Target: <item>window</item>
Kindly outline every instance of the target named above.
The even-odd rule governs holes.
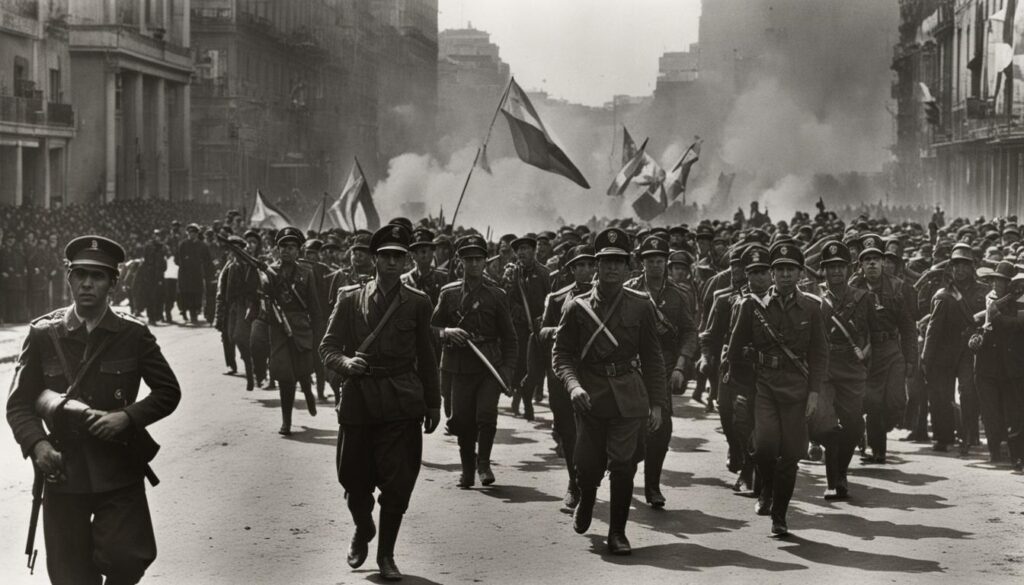
[[[61,82],[61,73],[60,69],[50,69],[49,76],[49,102],[62,103],[64,102]]]

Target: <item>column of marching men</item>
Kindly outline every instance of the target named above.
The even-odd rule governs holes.
[[[147,314],[150,326],[172,321],[175,303],[185,324],[196,326],[200,316],[219,330],[229,374],[237,373],[240,356],[247,389],[276,389],[280,396],[282,435],[291,435],[296,390],[312,416],[331,388],[339,423],[338,474],[355,525],[347,562],[361,567],[374,537],[382,578],[402,578],[394,560],[395,543],[421,466],[423,434],[440,425],[457,440],[461,465],[454,483],[465,489],[498,482],[492,463],[501,394],[511,396],[511,413],[533,421],[535,402],[549,400],[554,448],[565,458],[568,483],[564,499],[577,533],[589,530],[600,484],[609,475],[607,547],[611,554],[630,554],[626,530],[638,464],[644,462],[644,499],[654,509],[669,505],[659,483],[674,429],[673,400],[694,383],[691,398],[719,416],[727,450],[724,473],[735,474],[732,490],[755,498],[754,513],[770,517],[772,536],[788,535],[787,512],[801,459],[824,460],[827,501],[861,496],[847,476],[858,447],[861,465],[889,464],[888,437],[898,427],[910,432],[899,440],[930,443],[933,451],[967,454],[985,438],[992,467],[1024,471],[1024,253],[1016,217],[946,221],[938,212],[928,226],[861,216],[848,225],[820,207],[818,217],[798,213],[791,223],[771,224],[764,214],[669,228],[641,229],[630,221],[614,221],[596,233],[583,226],[500,238],[493,244],[477,232],[397,218],[375,232],[245,229],[237,211],[208,228],[173,221],[168,232],[156,228],[147,242],[133,235],[129,251],[102,236],[77,237],[52,263],[40,259],[53,244],[0,236],[0,282],[6,319],[42,312],[55,301],[53,276],[65,265],[76,304],[32,322],[33,329],[80,334],[79,308],[87,329],[143,332],[143,322],[105,312],[106,303],[128,302],[134,315]],[[61,454],[38,441],[42,429],[30,403],[40,377],[60,374],[23,353],[8,415],[24,448],[48,474],[45,481],[61,481]],[[131,423],[115,412],[96,417],[89,392],[74,396],[101,439]],[[133,376],[109,359],[100,370]]]
[[[354,568],[365,562],[370,541],[379,536],[377,560],[385,579],[401,578],[393,558],[397,533],[418,473],[422,451],[421,423],[429,433],[438,424],[457,439],[461,465],[455,483],[465,489],[499,482],[492,465],[501,395],[510,395],[512,412],[532,421],[534,403],[548,399],[555,447],[565,460],[568,482],[563,505],[572,510],[575,531],[588,531],[601,480],[610,477],[608,552],[630,554],[626,528],[638,464],[644,462],[644,499],[654,509],[668,505],[659,482],[673,432],[673,400],[695,382],[691,398],[719,415],[728,453],[723,472],[734,474],[733,490],[754,498],[754,513],[770,517],[772,536],[788,535],[787,512],[801,459],[824,460],[827,501],[860,497],[847,475],[859,447],[862,465],[886,465],[888,433],[899,427],[911,432],[900,440],[931,442],[936,452],[980,446],[982,424],[992,462],[1024,469],[1024,266],[1016,218],[924,227],[862,217],[848,225],[825,214],[814,219],[799,214],[791,226],[702,221],[697,227],[641,229],[625,223],[593,232],[582,226],[488,241],[476,231],[462,229],[456,238],[399,217],[375,232],[308,234],[294,228],[222,236],[225,264],[217,279],[215,324],[221,332],[228,364],[240,354],[248,389],[277,387],[281,398],[281,434],[290,435],[295,389],[300,389],[311,416],[331,388],[339,418],[339,475],[355,525],[348,558]],[[373,491],[379,490],[380,523],[373,523]]]

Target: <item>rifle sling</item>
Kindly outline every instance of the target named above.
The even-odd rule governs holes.
[[[586,357],[599,335],[604,332],[615,347],[618,347],[618,342],[613,335],[607,328],[607,323],[619,305],[623,294],[621,290],[610,306],[605,316],[604,320],[599,319],[585,299],[578,297],[574,300],[583,308],[585,313],[593,320],[597,327],[590,337],[581,354],[580,358],[582,361]]]
[[[775,344],[779,346],[786,356],[793,364],[805,377],[809,377],[809,372],[808,368],[792,350],[785,345],[779,336],[770,325],[760,306],[755,303],[752,306],[754,314]]]
[[[100,344],[85,363],[81,364],[76,374],[73,374],[66,357],[60,344],[57,329],[62,324],[56,323],[51,323],[47,329],[50,338],[54,347],[55,351],[64,371],[65,377],[69,385],[65,393],[66,399],[76,399],[81,381],[83,380],[88,371],[103,352],[110,344],[113,340],[113,336],[108,336],[103,339]]]
[[[363,341],[357,349],[357,353],[364,353],[376,339],[382,331],[385,326],[397,309],[400,303],[400,299],[401,291],[398,291],[390,305],[373,330]],[[400,283],[398,286],[402,286]]]

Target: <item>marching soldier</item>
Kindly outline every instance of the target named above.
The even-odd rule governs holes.
[[[547,296],[540,330],[541,350],[544,356],[551,354],[559,322],[565,305],[572,302],[574,298],[590,291],[596,268],[596,260],[592,246],[576,246],[567,264],[575,282]],[[565,460],[569,476],[569,483],[563,501],[566,508],[573,509],[579,504],[580,492],[576,477],[574,454],[576,442],[576,427],[573,408],[570,397],[564,386],[551,368],[550,364],[545,365],[549,394],[549,403],[553,418],[553,430]]]
[[[428,229],[420,228],[413,232],[410,248],[414,263],[414,268],[402,275],[402,282],[427,294],[433,306],[437,304],[441,287],[448,283],[447,275],[432,266],[435,252],[434,233]]]
[[[440,366],[442,393],[451,397],[451,416],[448,426],[458,439],[462,469],[457,486],[465,489],[475,485],[474,470],[478,472],[482,485],[494,484],[495,478],[490,466],[490,458],[497,426],[497,406],[501,390],[509,391],[517,355],[516,333],[512,322],[508,299],[504,291],[484,278],[487,249],[485,240],[475,233],[461,238],[456,248],[464,269],[464,279],[443,286],[430,324],[442,329],[441,336],[443,346]]]
[[[432,433],[440,420],[439,382],[431,326],[432,306],[426,294],[400,281],[412,237],[403,225],[385,225],[373,235],[370,245],[378,276],[368,284],[345,287],[341,290],[319,351],[326,366],[345,378],[339,408],[338,473],[355,526],[346,562],[353,568],[361,567],[368,554],[368,544],[377,533],[372,517],[374,491],[380,489],[379,535],[377,561],[383,580],[400,580],[402,576],[394,561],[395,542],[420,469],[422,453],[422,432]]]
[[[887,433],[900,423],[906,403],[906,380],[917,366],[917,332],[912,313],[902,289],[902,281],[884,274],[882,242],[879,236],[867,233],[860,240],[860,272],[850,280],[850,285],[867,291],[874,308],[873,313],[877,327],[871,330],[871,353],[864,405],[866,417],[867,444],[872,453],[861,458],[868,464],[886,464]]]
[[[298,260],[312,270],[313,276],[314,288],[318,297],[318,304],[325,313],[330,305],[329,293],[330,281],[328,274],[332,271],[327,265],[321,262],[321,250],[324,243],[318,239],[312,238],[305,241],[302,248],[303,257]],[[326,377],[323,364],[317,352],[314,363],[317,387],[317,398],[321,401],[326,401],[325,395]],[[313,323],[314,339],[319,340],[323,338],[327,324],[325,320]],[[322,318],[326,319],[330,315],[324,314]]]
[[[824,445],[827,489],[823,497],[827,500],[848,498],[847,470],[858,443],[863,435],[864,421],[862,415],[871,346],[870,341],[874,332],[874,306],[867,290],[848,285],[851,257],[848,247],[840,242],[831,242],[822,250],[820,264],[825,276],[825,283],[821,285],[822,313],[829,344],[829,363],[828,378],[818,406],[824,411],[833,406],[837,420],[840,426],[826,429],[824,435],[811,437]],[[824,400],[831,400],[831,405],[825,405]]]
[[[369,250],[370,237],[361,233],[354,236],[352,245],[350,249],[351,262],[349,266],[344,266],[326,276],[330,282],[328,299],[331,304],[337,299],[338,290],[345,286],[356,284],[365,284],[375,277],[373,262]]]
[[[641,244],[640,251],[643,273],[640,277],[626,282],[625,287],[646,293],[654,308],[657,330],[666,370],[669,374],[667,385],[673,394],[681,394],[685,383],[685,373],[697,352],[697,341],[696,326],[691,317],[684,291],[667,279],[666,270],[669,248],[668,241],[657,236],[649,236]],[[645,498],[648,504],[655,508],[665,507],[666,500],[660,489],[661,472],[672,435],[672,407],[670,399],[662,411],[662,420],[656,432],[645,435]]]
[[[281,399],[282,423],[279,433],[286,436],[291,434],[292,409],[295,397],[296,383],[302,389],[310,416],[315,416],[317,411],[310,378],[314,371],[314,324],[320,322],[321,314],[314,276],[311,268],[297,261],[304,237],[300,229],[289,226],[280,230],[276,239],[280,260],[269,267],[275,275],[261,280],[261,291],[268,303],[269,329],[271,350],[269,368],[271,378],[277,380]]]
[[[257,369],[254,364],[252,348],[252,318],[258,310],[260,278],[257,269],[250,265],[239,261],[231,255],[222,273],[218,286],[215,322],[232,346],[232,356],[236,346],[242,359],[246,380],[246,391],[252,391],[256,383]],[[249,233],[244,239],[238,236],[230,236],[229,241],[245,249],[250,256],[258,257],[260,239]]]
[[[109,306],[108,295],[118,281],[118,264],[124,261],[125,251],[116,242],[99,236],[83,236],[70,242],[64,252],[70,264],[66,277],[75,303],[34,320],[21,353],[7,405],[7,419],[25,457],[31,456],[43,483],[43,519],[48,573],[52,584],[100,584],[119,585],[137,583],[155,558],[156,544],[143,482],[144,475],[156,482],[148,465],[157,448],[145,428],[174,412],[180,399],[180,386],[149,329],[134,318],[117,313]],[[151,393],[138,400],[139,385],[144,379]]]
[[[167,268],[166,249],[162,241],[162,231],[154,230],[152,240],[144,247],[143,260],[135,280],[135,285],[141,287],[141,297],[150,325],[157,325],[164,315],[163,310],[163,275]]]
[[[185,320],[194,324],[198,324],[198,314],[202,307],[202,301],[206,280],[212,272],[212,260],[208,249],[204,242],[199,240],[199,225],[192,223],[186,227],[187,239],[180,243],[175,254],[175,259],[179,269],[178,278],[179,307],[183,314]]]
[[[623,286],[628,274],[631,246],[628,235],[618,228],[607,228],[595,238],[597,265],[597,284],[592,290],[577,297],[565,307],[555,338],[552,362],[555,372],[568,391],[577,414],[577,440],[574,456],[581,499],[574,512],[574,530],[582,535],[589,529],[598,488],[606,470],[610,473],[611,492],[608,549],[612,555],[631,555],[631,546],[625,534],[637,465],[643,452],[640,448],[643,432],[657,432],[663,420],[662,411],[668,408],[669,396],[665,386],[665,365],[657,334],[655,309],[647,295]]]
[[[951,282],[936,293],[933,299],[931,317],[926,333],[922,357],[930,395],[929,400],[933,428],[934,450],[944,452],[952,442],[955,428],[954,409],[954,390],[959,389],[964,431],[961,440],[963,449],[979,441],[977,424],[978,410],[974,377],[974,359],[966,344],[975,327],[974,315],[985,309],[984,297],[989,291],[975,279],[975,260],[970,247],[965,244],[957,244],[950,255]]]
[[[531,422],[534,418],[533,403],[535,389],[543,383],[541,359],[536,349],[536,333],[539,328],[545,297],[551,292],[550,272],[535,259],[537,240],[535,234],[527,234],[511,241],[511,249],[514,254],[514,262],[502,266],[504,272],[502,280],[508,295],[518,343],[517,360],[512,383],[520,390],[513,399],[513,411],[518,415],[518,404],[521,399],[524,419]]]
[[[737,321],[730,338],[727,358],[731,363],[744,357],[744,348],[751,347],[750,354],[755,366],[754,429],[754,453],[758,475],[763,483],[755,510],[757,514],[772,516],[772,536],[788,535],[786,515],[795,484],[799,459],[808,451],[807,421],[816,411],[819,392],[828,372],[828,346],[818,298],[798,290],[797,285],[804,263],[803,252],[793,243],[780,243],[770,248],[770,264],[775,286],[762,298],[748,296],[741,305]]]

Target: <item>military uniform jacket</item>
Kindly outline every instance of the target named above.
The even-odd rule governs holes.
[[[745,286],[738,291],[730,287],[715,295],[711,310],[708,315],[706,328],[701,332],[699,341],[702,355],[706,362],[713,363],[722,358],[722,351],[727,343],[729,335],[735,323],[738,313],[735,309],[750,290]]]
[[[778,402],[797,402],[805,400],[810,392],[819,392],[827,377],[829,365],[828,347],[819,298],[797,290],[785,301],[773,286],[766,294],[760,297],[748,293],[742,302],[736,324],[731,334],[727,356],[730,362],[743,358],[743,347],[749,346],[762,357],[754,360],[759,392],[764,387]],[[784,344],[809,367],[809,376],[805,378],[767,331],[755,314],[755,305],[760,309],[767,323]],[[774,365],[762,363],[770,360]]]
[[[153,335],[143,323],[109,309],[90,334],[71,306],[54,311],[32,322],[21,353],[7,405],[7,419],[25,456],[29,456],[37,442],[47,438],[42,418],[35,411],[35,402],[42,390],[47,389],[64,394],[69,384],[47,328],[54,327],[70,368],[74,370],[82,364],[86,355],[96,351],[106,338],[112,339],[95,361],[80,383],[77,399],[95,409],[125,412],[131,420],[130,428],[145,428],[173,412],[180,401],[180,388]],[[71,435],[56,447],[64,456],[67,481],[47,486],[48,490],[63,493],[92,493],[105,492],[141,482],[145,470],[132,460],[123,444],[99,439],[84,433]],[[144,399],[138,400],[140,381],[145,381],[151,392]]]
[[[549,294],[546,298],[541,326],[539,333],[546,354],[552,351],[557,330],[565,304],[572,301],[575,297],[590,291],[593,285],[591,283],[579,284],[573,283]]]
[[[942,288],[933,296],[931,316],[925,337],[923,352],[923,359],[929,374],[955,371],[959,361],[968,350],[967,342],[976,325],[973,319],[974,314],[985,309],[985,297],[988,291],[986,287],[971,279],[969,284],[961,289],[953,285]]]
[[[979,376],[1001,379],[1019,379],[1024,378],[1024,330],[1024,319],[1021,315],[1022,304],[1020,299],[1001,307],[998,312],[991,320],[989,330],[985,331],[983,343],[976,356],[975,369]],[[988,302],[995,301],[994,293],[989,293]]]
[[[161,243],[155,242],[151,242],[145,246],[143,254],[143,262],[139,270],[138,278],[144,281],[148,284],[152,284],[162,279],[164,273],[167,267],[165,248]]]
[[[329,281],[328,296],[328,302],[333,308],[333,304],[337,299],[339,290],[344,287],[365,284],[376,278],[375,268],[371,265],[363,269],[357,269],[353,267],[344,267],[326,275],[324,280]]]
[[[345,357],[355,357],[359,347],[377,326],[397,295],[397,307],[373,342],[360,354],[372,369],[365,375],[347,378],[343,384],[338,413],[340,424],[356,425],[422,418],[428,409],[437,409],[441,405],[437,364],[432,341],[433,336],[430,324],[432,307],[426,294],[400,282],[386,299],[378,291],[378,280],[367,284],[345,287],[340,291],[319,351],[326,367],[339,373]]]
[[[603,298],[596,287],[566,303],[555,339],[552,362],[555,374],[568,389],[580,385],[590,395],[591,415],[600,418],[629,418],[646,417],[655,405],[667,410],[669,406],[664,359],[656,330],[655,310],[646,294],[623,287],[620,300]],[[586,355],[581,354],[598,326],[579,303],[587,303],[603,321],[619,344],[614,346],[606,335],[600,333]]]
[[[525,268],[521,271],[518,281],[514,280],[507,284],[506,290],[510,300],[513,322],[522,329],[532,327],[530,320],[539,322],[542,316],[547,295],[551,292],[550,272],[542,265],[534,261],[533,265]]]
[[[868,374],[868,363],[859,361],[853,348],[853,344],[862,349],[869,345],[871,337],[877,326],[875,312],[871,297],[865,289],[847,286],[841,297],[823,284],[820,288],[822,314],[830,350],[829,375],[831,379],[857,381],[866,379]],[[852,343],[835,322],[840,322],[852,339]]]
[[[175,260],[179,268],[178,279],[178,289],[182,292],[200,292],[204,290],[204,284],[206,280],[212,273],[212,261],[208,247],[204,242],[197,240],[193,241],[185,239],[179,245]]]
[[[872,315],[876,326],[871,330],[872,354],[880,358],[884,357],[878,351],[878,346],[890,339],[898,339],[904,361],[916,368],[918,357],[917,331],[911,308],[907,306],[903,292],[901,292],[902,282],[887,275],[882,274],[880,286],[875,290],[870,287],[863,276],[859,274],[850,279],[850,286],[866,290],[873,307]],[[966,349],[966,338],[963,345]]]
[[[471,291],[462,280],[448,284],[442,289],[430,323],[434,326],[442,328],[461,328],[470,333],[479,349],[508,382],[515,367],[518,351],[516,334],[512,321],[507,295],[501,288],[484,280]],[[463,374],[487,373],[487,369],[469,347],[461,347],[446,343],[443,348],[441,359],[441,371]]]
[[[322,310],[319,304],[319,296],[315,288],[315,281],[312,269],[308,265],[300,263],[284,264],[279,261],[270,266],[277,275],[271,279],[261,281],[261,291],[277,299],[281,309],[287,318],[292,329],[296,344],[300,350],[316,350],[317,345],[314,334],[313,324],[321,322]],[[269,323],[280,326],[273,318],[272,314],[268,311]]]
[[[448,276],[443,272],[433,268],[424,273],[420,273],[415,267],[402,275],[402,282],[414,288],[426,293],[431,302],[432,306],[436,305],[440,295],[440,291],[443,286],[448,283]]]
[[[627,288],[646,292],[655,309],[656,325],[667,371],[676,366],[680,357],[692,362],[698,351],[697,328],[687,308],[687,299],[683,290],[667,278],[663,280],[660,290],[650,290],[645,275],[625,283]]]

